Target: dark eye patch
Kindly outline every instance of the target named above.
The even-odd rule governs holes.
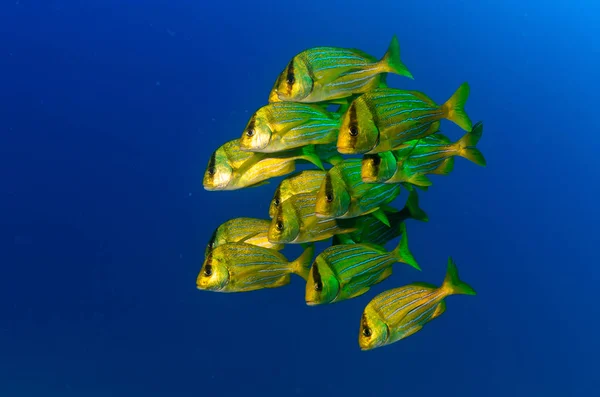
[[[322,281],[319,270],[318,271],[318,266],[315,262],[312,267],[313,269],[314,288],[317,292],[321,291],[323,286]]]

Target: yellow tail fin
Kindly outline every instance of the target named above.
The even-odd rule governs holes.
[[[453,122],[466,131],[471,131],[472,127],[472,123],[468,116],[464,110],[464,107],[470,92],[470,88],[467,82],[462,84],[449,99],[441,107],[444,114],[445,118]]]

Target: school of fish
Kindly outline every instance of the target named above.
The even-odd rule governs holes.
[[[359,297],[389,277],[398,262],[421,272],[421,267],[409,249],[406,219],[428,222],[428,215],[420,208],[417,189],[427,191],[432,184],[431,175],[449,175],[454,168],[455,157],[462,157],[480,166],[487,165],[484,156],[476,146],[483,134],[483,122],[472,123],[465,110],[470,88],[465,81],[440,105],[423,93],[392,88],[387,85],[387,75],[391,73],[413,79],[412,74],[401,60],[398,39],[394,36],[384,56],[379,59],[358,49],[327,47],[310,48],[295,55],[277,77],[266,104],[254,112],[237,138],[227,141],[212,153],[204,174],[203,185],[207,191],[234,190],[265,185],[273,178],[284,177],[276,188],[264,219],[242,217],[228,220],[216,228],[207,246],[196,284],[199,290],[221,292],[242,292],[286,286],[294,275],[305,280],[305,301],[308,306],[331,304]],[[446,310],[445,297],[458,294],[475,295],[475,290],[460,279],[456,263],[449,256],[445,278],[439,286],[419,282],[388,290],[372,298],[359,317],[358,345],[363,351],[389,345],[415,333]],[[454,142],[439,131],[443,119],[452,122],[465,132]],[[281,252],[287,244],[301,244],[303,252],[291,261]],[[332,244],[315,256],[315,243],[328,241]],[[398,209],[391,204],[400,196],[406,196],[404,208]],[[384,246],[398,237],[398,244],[389,251]],[[309,164],[308,169],[295,172],[298,164]]]

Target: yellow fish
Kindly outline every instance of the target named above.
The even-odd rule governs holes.
[[[303,193],[316,193],[320,187],[321,183],[327,172],[324,170],[306,170],[290,176],[281,181],[274,194],[269,209],[269,216],[273,218],[281,204],[292,196]]]
[[[467,131],[471,130],[472,124],[464,109],[470,90],[468,83],[463,83],[443,105],[438,105],[423,93],[415,91],[408,91],[390,88],[375,89],[356,98],[350,105],[343,117],[337,143],[337,150],[343,154],[353,154],[376,153],[400,148],[406,142],[426,137],[438,131],[441,119],[448,119]]]
[[[309,145],[322,145],[336,142],[340,124],[340,114],[329,111],[318,105],[290,102],[280,102],[266,105],[257,110],[248,121],[240,139],[240,149],[244,151],[267,153],[279,152]]]
[[[269,241],[273,243],[305,243],[325,240],[337,234],[351,233],[357,229],[345,229],[340,227],[335,219],[331,218],[324,219],[316,217],[315,212],[316,197],[314,193],[304,193],[295,195],[282,203],[273,219],[269,229],[268,236]]]
[[[428,174],[447,175],[454,169],[454,156],[461,156],[481,166],[486,166],[485,157],[475,146],[481,138],[483,130],[483,124],[479,122],[474,125],[472,130],[468,132],[460,139],[454,142],[439,134],[434,134],[414,142],[412,146],[398,151],[364,155],[362,163],[361,175],[363,182],[382,182],[388,184],[407,182],[419,186],[429,186],[433,183],[424,175]]]
[[[361,320],[358,341],[361,350],[369,350],[391,344],[412,335],[422,329],[425,324],[444,313],[446,307],[444,299],[448,296],[458,294],[475,295],[476,293],[472,287],[460,280],[457,268],[453,260],[449,257],[446,277],[441,287],[425,283],[416,283],[383,292],[368,303],[362,315]]]
[[[395,35],[384,57],[380,60],[360,50],[334,47],[317,47],[305,50],[293,57],[284,70],[280,73],[269,96],[269,102],[287,101],[307,103],[329,101],[348,97],[354,94],[367,92],[381,86],[385,86],[385,77],[388,72],[404,76],[413,79],[412,75],[400,59],[400,46]]]
[[[204,188],[209,191],[222,190],[235,190],[252,186],[257,186],[266,183],[268,179],[285,175],[295,171],[295,161],[300,160],[309,162],[324,170],[321,161],[314,151],[314,146],[307,146],[297,149],[272,154],[245,152],[239,149],[239,138],[226,143],[213,152],[204,175],[203,184]]]
[[[389,227],[389,221],[381,207],[383,207],[394,200],[400,193],[400,185],[377,183],[364,183],[361,178],[362,160],[351,158],[340,162],[328,171],[317,193],[315,211],[318,218],[352,218],[371,213]]]
[[[221,292],[243,292],[266,288],[275,288],[290,284],[290,274],[297,274],[306,281],[314,253],[314,245],[309,245],[295,261],[289,262],[279,251],[244,243],[226,243],[213,249],[205,260],[196,280],[197,289]]]
[[[270,222],[269,220],[245,217],[241,217],[228,220],[216,228],[210,239],[205,252],[205,257],[218,246],[228,243],[235,242],[243,242],[250,244],[272,249],[279,250],[283,249],[285,245],[279,244],[274,244],[268,241],[267,233],[269,228]]]
[[[308,306],[312,306],[338,302],[351,299],[362,295],[369,291],[372,286],[388,278],[392,273],[392,265],[398,262],[406,263],[416,269],[421,270],[408,247],[408,239],[404,223],[402,223],[399,232],[402,237],[397,247],[392,251],[388,252],[383,247],[372,244],[343,244],[330,246],[317,255],[307,279],[305,291],[305,300]]]

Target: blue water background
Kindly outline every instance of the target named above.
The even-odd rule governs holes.
[[[420,396],[591,396],[600,388],[597,295],[600,273],[598,266],[599,123],[600,7],[596,1],[277,1],[46,1],[10,0],[0,4],[0,194],[0,395],[5,396]],[[472,86],[466,110],[474,121],[484,120],[484,134],[479,146],[489,163],[486,169],[459,158],[450,177],[431,177],[435,185],[419,198],[431,221],[408,223],[410,247],[424,271],[399,266],[393,276],[359,299],[312,309],[303,304],[304,283],[296,277],[286,288],[242,294],[215,294],[194,289],[205,245],[215,227],[229,218],[243,216],[267,217],[268,203],[278,180],[259,188],[228,192],[206,192],[201,179],[211,152],[227,140],[238,137],[252,112],[264,104],[276,76],[295,53],[312,46],[356,47],[381,57],[394,33],[399,36],[403,59],[416,79],[389,76],[392,87],[421,90],[441,103],[465,80]],[[440,283],[450,254],[457,262],[463,279],[475,287],[479,295],[448,297],[446,313],[406,340],[368,352],[359,351],[357,341],[359,318],[366,303],[380,291],[417,281]],[[460,128],[444,121],[443,131],[455,140],[462,135]],[[290,260],[301,252],[297,246],[285,249]]]

